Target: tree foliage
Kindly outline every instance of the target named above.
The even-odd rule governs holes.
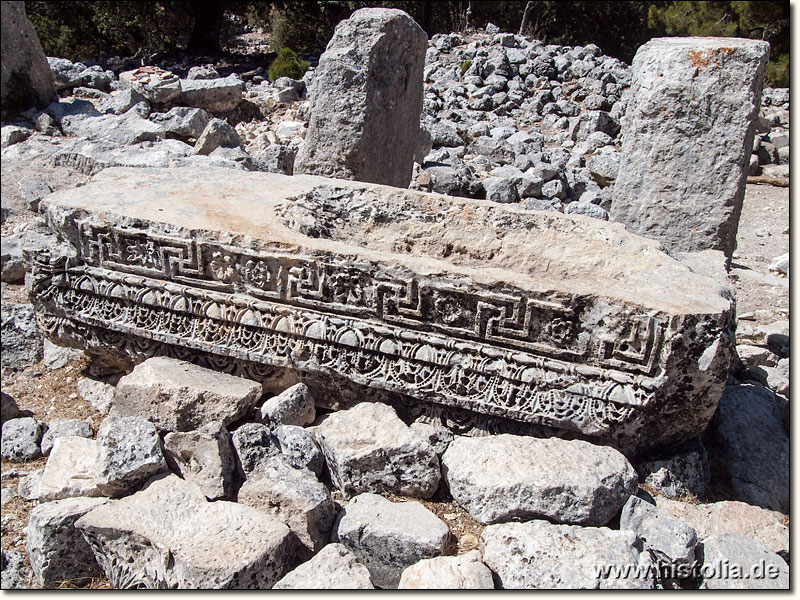
[[[478,0],[400,0],[396,1],[334,0],[277,0],[273,1],[239,0],[190,1],[184,0],[146,1],[51,1],[26,1],[27,14],[35,26],[47,54],[78,60],[112,55],[145,56],[162,50],[183,49],[189,52],[218,52],[227,36],[244,25],[271,30],[273,49],[291,48],[304,56],[322,54],[338,23],[360,8],[370,6],[402,9],[410,14],[430,36],[494,23],[504,31],[518,32],[525,16],[525,34],[548,43],[572,45],[597,44],[604,53],[630,62],[639,46],[655,36],[715,35],[764,39],[771,43],[771,56],[767,76],[769,85],[787,86],[789,57],[789,3],[784,1],[601,0],[587,1],[559,0],[512,1]]]

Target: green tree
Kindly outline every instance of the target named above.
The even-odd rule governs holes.
[[[770,44],[770,60],[767,71],[767,85],[786,88],[789,84],[789,2],[781,1],[704,1],[682,0],[667,3],[663,6],[650,6],[648,14],[648,25],[662,35],[687,36],[711,36],[740,37],[767,40]]]

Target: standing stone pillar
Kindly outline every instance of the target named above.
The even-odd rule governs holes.
[[[690,252],[711,249],[723,251],[729,261],[736,247],[736,235],[743,202],[748,166],[769,50],[768,42],[735,38],[656,38],[639,48],[633,62],[633,80],[623,125],[622,157],[611,210],[611,220],[623,223],[629,231],[661,241],[669,250]]]
[[[423,71],[428,38],[420,26],[405,12],[393,9],[365,8],[357,11],[348,19],[340,23],[319,62],[311,92],[311,118],[307,135],[295,162],[294,172],[383,184],[399,187],[408,187],[411,178],[414,154],[419,141],[419,125],[423,99]]]
[[[43,107],[58,99],[53,76],[34,27],[26,17],[23,1],[3,1],[1,5],[0,66],[0,107],[4,111],[20,111],[34,106]]]

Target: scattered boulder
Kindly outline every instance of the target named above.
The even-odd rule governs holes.
[[[102,576],[102,571],[96,560],[93,552],[78,530],[74,528],[75,521],[91,510],[108,502],[106,498],[70,498],[38,505],[32,510],[27,530],[27,553],[34,573],[40,585],[45,588],[56,588],[66,579],[73,585],[81,583],[81,579]]]
[[[438,487],[441,475],[438,459],[434,450],[428,441],[406,425],[396,414],[393,408],[380,403],[364,402],[350,409],[332,413],[319,425],[315,427],[314,432],[331,474],[332,481],[347,497],[364,492],[377,492],[390,491],[398,494],[426,498],[432,496]]]
[[[5,148],[21,142],[27,139],[34,132],[30,128],[13,125],[3,125],[0,129],[0,147]]]
[[[86,377],[82,377],[78,379],[77,386],[78,394],[96,410],[105,416],[110,412],[113,400],[115,389],[112,385]]]
[[[272,457],[280,454],[280,450],[272,436],[269,428],[262,424],[256,423],[246,423],[233,431],[231,437],[238,461],[237,468],[242,477],[247,478],[250,474],[261,470]]]
[[[195,144],[193,154],[200,155],[209,155],[211,152],[220,147],[240,147],[243,142],[235,129],[222,119],[213,118],[208,123]]]
[[[328,543],[336,514],[336,509],[327,488],[308,469],[296,469],[284,462],[281,457],[275,456],[243,484],[238,493],[238,502],[270,515],[279,521],[286,523],[308,551],[308,556],[312,555]]]
[[[5,422],[2,426],[2,440],[0,444],[3,459],[13,462],[28,462],[41,456],[40,442],[43,434],[42,424],[32,417],[19,417]]]
[[[120,82],[131,87],[141,94],[148,102],[158,104],[166,104],[179,96],[182,92],[181,81],[174,73],[154,66],[146,65],[133,70],[120,73],[119,78]]]
[[[17,488],[17,493],[19,497],[26,501],[38,500],[40,497],[40,483],[44,472],[44,468],[32,471],[20,479]]]
[[[262,406],[260,412],[262,420],[267,424],[274,427],[280,424],[302,426],[311,424],[316,419],[316,413],[314,401],[308,386],[303,383],[298,383],[266,401]]]
[[[255,509],[226,501],[208,502],[201,488],[172,474],[152,479],[144,489],[128,497],[96,508],[79,519],[75,524],[92,547],[114,589],[137,587],[155,589],[262,589],[270,587],[292,567],[294,550],[289,528]]]
[[[580,201],[576,202],[572,202],[567,205],[564,211],[565,214],[573,214],[582,215],[605,221],[609,221],[609,214],[604,208],[589,202]]]
[[[636,496],[631,496],[623,508],[620,517],[620,529],[633,531],[642,541],[645,549],[659,566],[668,566],[676,572],[681,565],[690,565],[695,559],[695,550],[698,540],[696,531],[681,521],[660,510],[653,505]]]
[[[442,457],[442,471],[453,498],[481,523],[488,524],[511,520],[544,517],[557,522],[588,525],[604,525],[615,515],[636,489],[637,477],[634,469],[622,454],[610,447],[597,446],[581,440],[568,441],[556,438],[543,439],[502,434],[488,437],[455,437]]]
[[[757,384],[726,385],[715,415],[705,439],[705,443],[721,473],[729,482],[736,499],[765,508],[785,512],[789,512],[789,438],[783,423],[783,417],[785,400],[776,397],[774,393]]]
[[[52,189],[49,184],[39,179],[27,178],[19,181],[18,185],[18,189],[20,197],[27,207],[34,212],[38,211],[38,206],[41,199],[52,193]],[[3,243],[6,244],[6,238],[4,238]]]
[[[119,496],[132,492],[136,487],[157,473],[168,468],[161,447],[161,443],[155,426],[149,421],[141,417],[113,417],[109,416],[100,425],[96,437],[98,448],[95,482],[104,495]]]
[[[25,233],[21,232],[3,237],[0,253],[0,281],[7,283],[20,283],[24,281],[26,270],[26,264],[23,257],[22,247]]]
[[[410,182],[414,157],[419,141],[419,123],[423,99],[423,73],[427,41],[426,33],[409,15],[399,9],[365,8],[357,11],[349,18],[339,23],[316,69],[311,94],[311,117],[305,142],[295,161],[295,172],[384,184],[406,188]]]
[[[2,404],[0,404],[0,427],[7,421],[18,418],[20,416],[20,412],[16,402],[13,397],[4,392],[0,392],[0,396]]]
[[[22,111],[32,106],[44,107],[58,98],[56,91],[54,78],[34,27],[26,17],[25,3],[17,1],[2,2],[2,33],[0,45],[1,50],[2,78],[0,105],[3,111]]]
[[[91,438],[93,434],[92,427],[88,422],[78,419],[65,419],[55,418],[50,421],[41,441],[41,451],[44,456],[50,455],[55,439],[62,437],[73,436],[87,438]]]
[[[640,553],[637,535],[630,531],[616,531],[603,527],[599,528],[552,524],[546,521],[537,520],[521,523],[492,524],[484,529],[481,538],[484,563],[496,574],[503,589],[651,589],[655,586],[653,576],[645,577],[636,572],[637,567],[649,565],[645,554]]]
[[[20,304],[4,301],[0,307],[2,339],[1,346],[2,350],[0,359],[3,369],[18,371],[36,363],[42,358],[43,348],[43,335],[36,325],[35,314],[32,306],[28,304]]]
[[[53,343],[48,339],[44,339],[43,346],[43,356],[42,361],[44,366],[51,371],[65,367],[79,359],[83,356],[83,352],[79,349],[60,346]]]
[[[227,425],[251,411],[262,394],[261,384],[247,379],[230,375],[195,365],[191,363],[166,357],[153,357],[137,365],[131,373],[121,378],[115,391],[110,414],[117,417],[145,416],[160,429],[168,431],[190,431],[201,427],[209,422],[218,420]]]
[[[436,557],[422,560],[417,563],[406,568],[401,575],[398,589],[495,589],[491,570],[481,560],[481,553],[476,549],[459,556]]]
[[[55,439],[46,464],[38,484],[32,481],[31,494],[43,502],[47,502],[76,497],[94,497],[106,495],[98,486],[97,475],[98,444],[95,440],[76,436],[68,436]]]
[[[765,548],[757,542],[736,533],[727,533],[708,537],[702,541],[703,563],[700,568],[703,577],[700,589],[789,589],[789,567],[781,557]]]
[[[188,79],[180,81],[181,93],[171,101],[182,106],[199,108],[212,113],[223,113],[233,110],[241,103],[245,86],[244,82],[236,73],[224,78],[206,79]]]
[[[174,137],[181,140],[198,139],[202,134],[213,117],[205,109],[179,106],[180,107],[174,107],[165,113],[154,113],[149,116],[150,120],[156,123],[163,128],[166,133],[167,137]]]
[[[287,574],[276,583],[272,589],[323,589],[330,590],[353,589],[374,589],[368,568],[358,561],[358,557],[345,546],[338,543],[331,543],[322,548],[314,557]]]
[[[723,501],[706,504],[695,504],[675,501],[656,496],[655,501],[659,510],[674,517],[696,530],[698,538],[702,540],[713,535],[729,533],[738,533],[751,539],[785,558],[789,557],[789,529],[783,522],[783,517],[780,513],[737,501]]]
[[[2,550],[1,557],[2,581],[0,586],[3,590],[22,589],[31,589],[33,582],[33,574],[25,562],[25,558],[23,554],[19,552]]]
[[[447,525],[421,504],[414,501],[395,503],[375,494],[365,493],[357,496],[340,512],[334,527],[333,541],[340,542],[350,549],[369,570],[373,584],[379,588],[390,589],[397,587],[403,570],[423,559],[441,555],[445,550],[450,534]]]
[[[312,434],[301,427],[293,425],[279,425],[272,432],[273,438],[284,458],[290,465],[298,469],[308,469],[318,476],[322,473],[325,462],[324,457]]]
[[[105,113],[120,115],[125,113],[142,102],[146,103],[146,99],[139,91],[132,87],[113,93],[111,98],[104,103],[102,108]]]
[[[164,439],[164,450],[165,458],[171,470],[186,480],[198,485],[209,500],[214,500],[230,498],[233,492],[233,476],[236,462],[230,435],[221,421],[213,421],[194,431],[168,433]]]

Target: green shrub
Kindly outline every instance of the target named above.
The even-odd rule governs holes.
[[[472,61],[468,59],[464,61],[463,61],[460,66],[460,72],[462,77],[463,77],[465,73],[472,65]]]
[[[278,53],[278,55],[269,66],[268,73],[270,81],[274,81],[281,77],[288,77],[294,79],[301,79],[303,75],[310,65],[310,63],[298,57],[297,54],[287,47],[283,47]]]

